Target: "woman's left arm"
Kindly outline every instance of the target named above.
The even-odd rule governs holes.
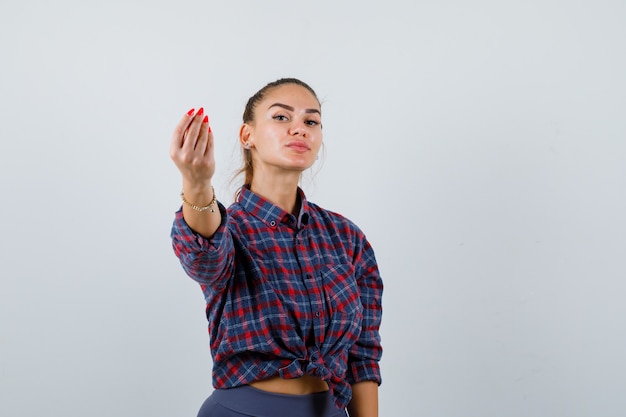
[[[350,417],[378,417],[378,383],[374,381],[362,381],[364,382],[359,382],[352,385],[352,398],[348,406],[348,412]]]
[[[349,417],[378,417],[378,387],[381,382],[379,363],[382,355],[382,349],[379,331],[382,315],[382,298],[383,284],[379,272],[373,249],[363,234],[359,233],[359,243],[356,248],[354,261],[356,281],[359,287],[360,299],[363,309],[363,318],[361,331],[358,339],[349,351],[348,360],[348,379],[353,391],[352,398],[348,406]]]

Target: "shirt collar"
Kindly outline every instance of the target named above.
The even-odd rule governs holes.
[[[304,226],[308,223],[309,215],[309,206],[302,188],[298,187],[297,192],[301,202],[300,211],[297,217],[296,217],[257,194],[251,191],[248,185],[242,186],[238,201],[245,211],[261,220],[270,227],[275,228],[279,223],[284,223],[295,228],[300,228]]]

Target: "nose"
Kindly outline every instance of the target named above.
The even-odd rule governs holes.
[[[294,123],[290,128],[290,134],[296,136],[306,136],[307,132],[306,128],[303,124],[299,123]]]

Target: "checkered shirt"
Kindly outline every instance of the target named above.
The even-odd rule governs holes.
[[[379,331],[382,311],[381,299],[383,287],[373,250],[365,236],[356,225],[341,215],[325,210],[306,200],[302,190],[297,189],[302,205],[299,217],[288,213],[244,187],[235,203],[227,209],[219,203],[223,223],[209,240],[193,232],[185,222],[180,209],[176,214],[171,234],[174,250],[187,274],[199,283],[205,297],[213,365],[213,384],[215,388],[230,388],[278,375],[283,378],[296,378],[306,375],[315,376],[327,382],[339,407],[344,409],[352,396],[351,384],[362,381],[381,381],[379,363],[382,353]]]

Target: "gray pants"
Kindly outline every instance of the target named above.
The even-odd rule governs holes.
[[[198,413],[198,417],[286,417],[347,417],[346,411],[339,409],[335,406],[333,398],[329,392],[318,393],[306,395],[290,395],[270,393],[248,386],[242,386],[235,388],[215,390],[204,403]]]

